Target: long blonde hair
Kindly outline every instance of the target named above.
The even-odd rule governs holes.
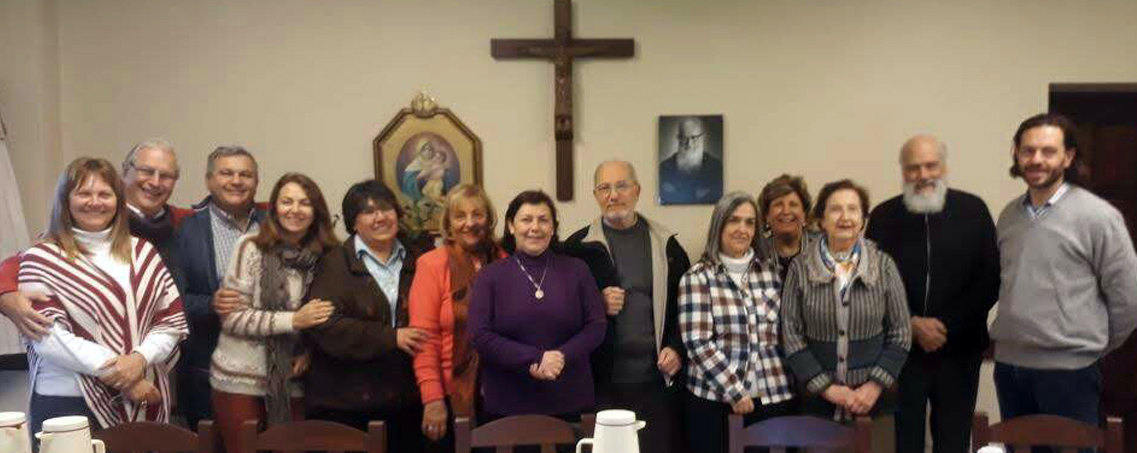
[[[80,256],[90,254],[76,239],[72,229],[75,225],[70,210],[70,195],[77,188],[81,186],[91,178],[99,178],[111,187],[116,197],[116,212],[110,223],[111,255],[122,262],[130,263],[131,257],[131,237],[129,228],[125,194],[122,182],[113,165],[104,158],[80,157],[70,163],[60,176],[55,190],[50,221],[47,233],[47,239],[61,248],[72,261]]]
[[[450,211],[454,209],[458,202],[470,200],[480,204],[486,211],[487,222],[485,227],[486,241],[485,246],[491,246],[495,242],[493,237],[497,222],[496,210],[488,196],[481,187],[467,183],[453,187],[446,197],[445,203],[440,215],[441,233],[443,238],[448,241],[453,240],[450,236],[451,228]]]

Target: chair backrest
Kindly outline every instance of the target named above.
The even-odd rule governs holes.
[[[1009,446],[1018,447],[1044,446],[1057,447],[1063,452],[1091,448],[1100,449],[1108,453],[1124,453],[1122,419],[1115,417],[1108,417],[1105,429],[1068,418],[1051,415],[1033,415],[1012,418],[989,426],[987,413],[978,411],[973,418],[972,439],[973,451],[992,443],[1002,443]]]
[[[330,453],[356,452],[377,453],[386,453],[386,431],[384,423],[380,421],[370,421],[367,433],[340,423],[317,420],[311,420],[277,424],[260,433],[257,432],[258,421],[245,421],[241,428],[241,438],[245,451],[240,453],[254,453],[264,451],[326,451]]]
[[[846,426],[829,420],[808,416],[794,416],[776,417],[756,423],[748,427],[743,427],[743,416],[731,414],[728,420],[729,432],[729,453],[743,453],[746,447],[768,447],[772,453],[784,453],[787,448],[810,449],[823,449],[829,451],[845,450],[855,453],[871,453],[871,420],[867,417],[858,417],[852,426]]]
[[[92,436],[103,441],[109,453],[145,453],[149,452],[166,453],[212,453],[217,450],[219,440],[215,434],[212,421],[204,420],[198,423],[198,434],[175,425],[155,422],[133,422],[121,424],[110,428],[94,432]]]
[[[542,415],[524,415],[505,417],[472,429],[469,418],[458,418],[455,423],[455,453],[470,453],[473,448],[495,447],[497,453],[511,453],[514,446],[539,445],[542,453],[554,453],[556,445],[574,445],[577,441],[577,426],[558,418]],[[582,418],[579,427],[580,434],[590,437],[595,425],[595,415],[586,413]]]

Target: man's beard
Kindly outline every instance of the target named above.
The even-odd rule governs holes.
[[[1060,179],[1064,176],[1065,169],[1052,168],[1048,172],[1047,176],[1040,184],[1033,184],[1025,175],[1025,169],[1022,170],[1023,175],[1022,177],[1029,187],[1037,189],[1045,189],[1052,186]],[[1034,170],[1039,167],[1032,167],[1029,169]]]
[[[636,218],[635,210],[629,209],[620,209],[618,210],[614,210],[603,213],[602,217],[609,226],[619,226],[624,227],[633,223]]]
[[[679,146],[676,158],[676,162],[679,170],[684,173],[689,173],[698,171],[702,163],[704,151],[704,145],[701,143],[694,143],[688,146]]]
[[[933,190],[929,192],[917,192],[916,187],[917,183],[905,183],[903,187],[903,203],[910,212],[920,214],[937,213],[942,211],[946,199],[947,189],[947,181],[942,178],[937,180],[933,180]]]

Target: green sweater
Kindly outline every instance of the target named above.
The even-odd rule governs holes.
[[[1121,345],[1137,324],[1137,258],[1123,218],[1119,211],[1107,202],[1084,189],[1071,185],[1067,193],[1060,198],[1039,218],[1032,220],[1021,197],[1015,199],[1002,211],[997,224],[1001,266],[1001,283],[997,316],[990,334],[996,345],[996,361],[1024,367],[1046,369],[1078,369],[1091,365],[1111,350]]]

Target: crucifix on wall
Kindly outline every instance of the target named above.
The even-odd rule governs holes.
[[[634,39],[572,39],[571,0],[555,0],[555,39],[491,39],[491,56],[496,59],[512,59],[533,58],[551,60],[555,67],[554,87],[555,99],[554,122],[554,135],[556,142],[556,196],[559,201],[573,200],[573,148],[574,132],[572,99],[573,95],[572,64],[575,58],[631,58],[634,54]]]

